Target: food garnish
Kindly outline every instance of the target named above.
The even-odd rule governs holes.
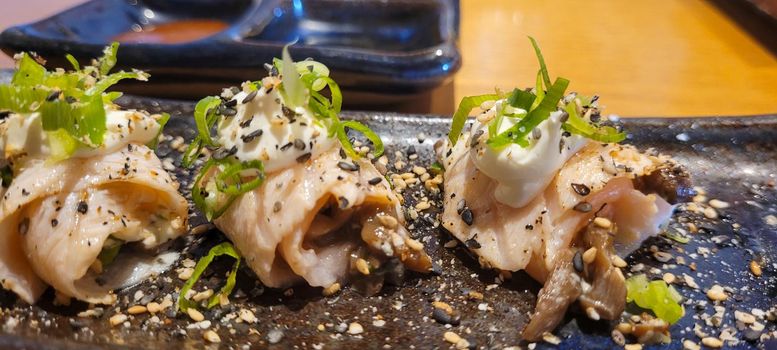
[[[242,258],[232,244],[228,242],[224,242],[210,249],[207,255],[202,257],[197,263],[191,276],[185,283],[181,289],[178,297],[177,304],[178,309],[185,312],[190,308],[198,309],[198,304],[190,300],[186,296],[191,289],[214,259],[219,256],[226,255],[235,259],[235,262],[228,276],[225,284],[220,291],[209,298],[206,307],[210,309],[221,303],[224,299],[228,298],[235,286],[236,282],[236,275]]]

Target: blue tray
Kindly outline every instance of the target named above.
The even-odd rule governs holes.
[[[46,58],[50,66],[67,66],[63,55],[70,53],[80,60],[87,60],[97,56],[116,35],[132,30],[180,20],[209,18],[227,22],[227,29],[207,38],[178,44],[124,43],[119,51],[119,69],[139,68],[152,73],[151,84],[121,86],[125,92],[148,95],[198,98],[218,91],[222,87],[265,76],[263,64],[279,56],[283,45],[298,40],[289,51],[297,59],[311,57],[327,65],[345,92],[358,92],[376,95],[414,95],[444,83],[462,64],[456,42],[458,31],[458,0],[222,0],[93,0],[38,22],[9,28],[0,34],[0,48],[9,55],[22,51],[34,51]]]

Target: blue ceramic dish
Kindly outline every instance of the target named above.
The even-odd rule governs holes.
[[[152,73],[152,83],[139,86],[122,86],[122,90],[133,93],[181,97],[198,97],[216,92],[219,88],[264,76],[263,64],[279,56],[283,45],[298,40],[289,51],[297,59],[311,57],[327,65],[344,91],[384,95],[413,95],[442,84],[460,67],[461,59],[456,43],[458,28],[458,0],[200,0],[93,0],[38,22],[9,28],[0,34],[0,48],[9,55],[22,51],[34,51],[48,59],[51,66],[65,66],[64,55],[69,52],[81,61],[95,56],[119,34],[176,21],[207,18],[227,23],[224,30],[204,39],[174,44],[146,43],[124,43],[119,53],[119,69],[138,68]]]

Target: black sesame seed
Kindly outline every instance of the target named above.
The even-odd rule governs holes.
[[[560,120],[561,123],[563,123],[567,122],[569,118],[569,114],[565,111],[562,111],[562,113],[559,120]]]
[[[293,143],[291,142],[288,143],[280,147],[281,152],[282,151],[285,151],[289,149],[289,148],[293,146]]]
[[[571,133],[567,131],[563,131],[562,133],[562,137],[570,137],[571,135]]]
[[[220,114],[226,117],[231,117],[236,115],[237,113],[237,111],[233,108],[227,107],[223,107],[225,108],[220,109]]]
[[[346,159],[347,157],[346,153],[345,153],[344,149],[340,148],[339,153],[339,154],[341,158],[342,159]]]
[[[586,202],[581,202],[577,204],[576,204],[573,209],[576,211],[584,213],[587,213],[591,211],[592,210],[592,206],[590,203]]]
[[[473,237],[473,238],[466,240],[465,243],[466,246],[471,249],[479,249],[482,247],[480,243]]]
[[[457,212],[460,216],[466,207],[466,201],[463,199],[462,199],[458,201],[457,206]],[[453,198],[452,196],[451,198]]]
[[[383,179],[380,177],[375,177],[371,179],[367,182],[371,185],[376,185],[382,182]]]
[[[233,99],[231,99],[224,102],[223,101],[223,106],[228,107],[233,107],[237,105],[237,100]]]
[[[243,104],[245,104],[252,101],[257,95],[258,94],[258,90],[253,90],[240,102]]]
[[[582,255],[579,250],[577,251],[576,251],[572,261],[574,269],[579,273],[583,272],[583,268],[584,268],[583,262]]]
[[[591,193],[589,192],[591,191],[589,187],[584,184],[582,184],[572,183],[571,186],[576,193],[581,196],[586,196]]]
[[[263,132],[263,129],[258,129],[248,134],[244,135],[241,136],[241,140],[245,143],[247,143],[251,142],[256,138],[262,136]]]
[[[66,95],[65,100],[68,104],[76,103],[78,101],[75,97],[71,96],[67,96]]]
[[[46,97],[46,101],[48,102],[52,102],[56,100],[61,96],[62,92],[58,90],[52,92]]]
[[[474,147],[478,144],[480,137],[484,134],[484,130],[482,129],[478,129],[472,136],[470,142],[470,147]]]
[[[460,325],[460,316],[457,312],[452,315],[447,313],[444,309],[438,308],[434,308],[433,315],[432,315],[434,320],[441,324],[449,324],[455,326]]]
[[[312,156],[310,152],[308,152],[296,158],[296,161],[299,163],[304,163],[308,161],[311,157]]]
[[[6,119],[11,113],[10,111],[0,111],[0,120]]]
[[[282,210],[282,203],[278,201],[276,201],[273,206],[273,212],[276,213]]]
[[[341,209],[345,209],[349,207],[349,203],[348,199],[342,196],[341,195],[338,199],[339,203],[339,208]]]
[[[361,167],[357,164],[343,161],[339,161],[337,165],[343,170],[348,171],[358,171]]]
[[[302,140],[298,138],[294,140],[294,147],[300,150],[304,150],[306,146],[303,140]]]
[[[88,204],[84,201],[80,201],[77,206],[77,211],[82,214],[85,214],[88,210]]]
[[[242,128],[246,128],[250,126],[253,120],[253,117],[250,118],[245,120],[239,123],[239,126]]]
[[[527,224],[525,227],[525,229],[530,231],[534,229],[534,226],[530,224]]]
[[[52,219],[51,221],[51,225],[52,227],[56,227],[58,224],[59,223],[57,219]]]
[[[28,233],[30,221],[29,218],[25,217],[26,218],[22,219],[18,225],[18,231],[20,235],[25,235]]]
[[[217,160],[219,160],[224,159],[237,153],[237,148],[238,147],[234,146],[228,150],[224,148],[220,148],[214,152],[213,151],[212,157]]]
[[[472,225],[474,220],[474,216],[472,212],[469,208],[465,208],[461,213],[461,217],[464,222],[468,225],[470,226]]]
[[[406,154],[409,156],[417,153],[416,148],[412,145],[406,149]]]
[[[30,194],[27,190],[23,188],[21,191],[22,195],[24,196],[28,196]]]

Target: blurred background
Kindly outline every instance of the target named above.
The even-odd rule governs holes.
[[[774,114],[777,110],[777,21],[766,13],[777,14],[777,0],[677,0],[643,1],[595,0],[585,2],[560,0],[452,0],[453,20],[458,21],[457,32],[449,33],[460,54],[460,69],[453,63],[442,64],[445,75],[431,86],[425,85],[410,94],[373,103],[358,103],[375,100],[375,91],[365,94],[346,92],[345,101],[354,101],[350,108],[438,114],[451,114],[461,97],[533,85],[538,66],[527,36],[535,37],[542,48],[551,76],[562,76],[571,80],[571,90],[591,95],[598,94],[607,112],[623,116],[714,116]],[[15,0],[4,4],[0,17],[0,27],[5,28],[42,19],[84,2],[80,0]],[[417,22],[430,21],[423,8],[414,8],[412,12],[396,12],[391,20],[416,29],[410,35],[425,35]],[[378,53],[392,60],[402,60],[409,51],[388,46],[386,53]],[[307,16],[316,16],[315,11],[331,11],[336,1],[329,0],[326,7],[312,5],[305,9]],[[165,90],[187,89],[187,85],[173,80],[164,85]],[[13,68],[13,61],[4,55],[0,60],[0,68]],[[409,6],[407,1],[388,1],[384,6]],[[289,0],[295,5],[314,4],[315,0]],[[242,80],[257,79],[265,73],[258,71]],[[348,82],[358,84],[360,77],[343,78]],[[359,20],[369,24],[369,13]],[[336,61],[339,54],[330,54],[328,59]],[[221,64],[226,59],[216,59],[213,64]],[[446,52],[443,56],[450,54],[457,63],[455,53]],[[223,30],[217,23],[211,30]],[[169,1],[180,6],[181,0]],[[126,0],[136,6],[138,1]],[[148,29],[139,25],[135,30]]]

